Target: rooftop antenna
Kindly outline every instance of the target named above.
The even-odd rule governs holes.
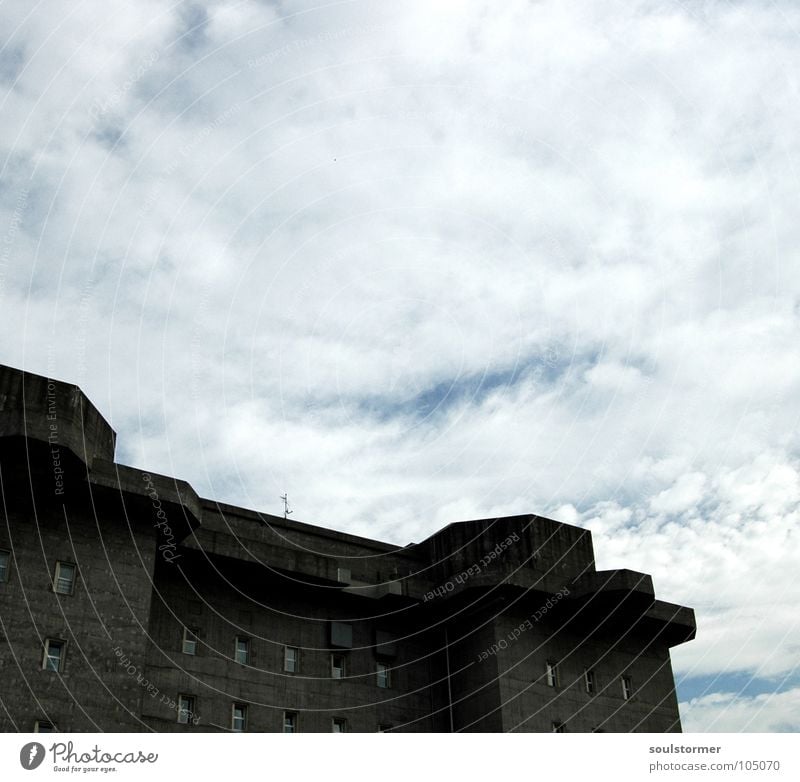
[[[287,516],[293,512],[289,507],[288,500],[288,494],[286,493],[279,497],[283,500],[284,506],[284,519],[289,518]]]

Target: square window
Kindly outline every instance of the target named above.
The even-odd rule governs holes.
[[[333,621],[330,626],[331,640],[331,646],[348,649],[353,647],[353,632],[352,625],[348,623],[337,622]]]
[[[559,681],[558,667],[556,662],[552,661],[548,661],[546,664],[546,682],[549,687],[558,687]]]
[[[299,651],[297,648],[288,646],[284,648],[284,672],[296,673],[299,669]]]
[[[566,728],[564,723],[560,721],[552,721],[552,732],[559,733],[566,733]]]
[[[621,677],[623,696],[624,699],[627,700],[631,698],[633,693],[632,680],[630,676],[625,675]]]
[[[584,679],[585,689],[588,694],[595,694],[595,675],[594,671],[590,669],[586,669],[584,672]]]
[[[55,726],[50,721],[37,720],[34,725],[34,733],[51,733],[56,732]]]
[[[44,670],[55,672],[59,672],[63,670],[63,666],[65,654],[65,642],[60,640],[51,639],[47,639],[45,643],[43,662],[42,666]]]
[[[391,671],[388,665],[384,663],[378,662],[377,664],[376,679],[377,686],[380,688],[390,688],[391,684]]]
[[[231,727],[233,732],[243,732],[246,730],[247,716],[247,705],[239,703],[234,703],[232,707],[232,723]]]
[[[250,643],[249,639],[242,637],[237,637],[235,641],[235,662],[242,664],[249,665],[250,653]]]
[[[284,712],[283,721],[283,733],[293,733],[297,732],[297,714],[292,712]]]
[[[0,583],[7,582],[10,566],[10,552],[6,550],[0,550]]]
[[[192,628],[184,627],[183,633],[182,650],[183,654],[193,655],[197,654],[198,647],[197,630]]]
[[[195,700],[194,696],[180,694],[178,697],[178,723],[183,724],[189,724],[194,720]]]
[[[341,679],[345,678],[346,672],[345,659],[344,655],[334,654],[331,657],[331,677],[335,679]]]
[[[351,580],[351,572],[349,568],[339,567],[337,570],[337,581],[341,583],[349,583]]]
[[[74,589],[76,570],[75,564],[58,561],[56,564],[53,585],[53,589],[57,594],[66,595],[71,595]]]
[[[343,733],[347,732],[347,723],[346,719],[342,718],[333,718],[332,723],[332,732],[337,733]]]

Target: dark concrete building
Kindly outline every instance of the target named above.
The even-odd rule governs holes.
[[[274,732],[477,731],[680,731],[669,649],[695,636],[693,610],[655,599],[650,576],[626,570],[596,572],[590,532],[535,515],[457,522],[417,544],[396,546],[199,498],[186,482],[114,463],[115,433],[77,386],[0,366],[0,682],[0,729],[7,731],[270,731]]]

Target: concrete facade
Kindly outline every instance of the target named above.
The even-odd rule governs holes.
[[[597,572],[590,532],[533,514],[453,523],[417,545],[395,546],[200,498],[186,482],[113,463],[115,434],[78,387],[0,366],[0,472],[3,509],[0,542],[0,730],[123,731],[281,731],[290,728],[300,732],[451,731],[680,731],[669,649],[694,637],[695,625],[691,609],[656,600],[650,576],[626,570]]]

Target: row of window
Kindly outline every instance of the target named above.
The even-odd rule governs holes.
[[[58,639],[46,639],[44,649],[42,668],[49,671],[62,672],[65,660],[66,642]],[[178,722],[182,724],[193,723],[196,709],[196,700],[194,696],[181,694],[178,699]],[[231,730],[235,732],[245,731],[247,726],[247,714],[248,708],[246,704],[233,703],[231,714]],[[283,719],[283,732],[296,732],[298,716],[295,712],[285,712]],[[333,718],[332,725],[332,732],[347,732],[347,723],[345,718]],[[37,722],[36,732],[49,732],[54,729],[51,723]],[[390,726],[381,726],[381,730],[388,730]],[[379,686],[389,686],[380,684],[381,680],[379,672]]]
[[[230,731],[235,732],[243,732],[247,731],[248,711],[247,704],[233,703],[231,709]],[[179,724],[192,724],[196,704],[194,696],[186,695],[179,695],[178,701],[179,705],[178,720]],[[282,718],[282,733],[294,733],[299,731],[299,718],[297,712],[284,712]],[[52,733],[57,731],[56,727],[51,721],[37,720],[34,724],[34,733]],[[346,718],[333,717],[331,721],[331,732],[338,733],[348,733],[348,723]],[[377,732],[389,732],[393,726],[389,724],[380,724]]]
[[[560,685],[560,676],[558,663],[554,661],[547,661],[545,668],[545,680],[547,685],[557,689]],[[583,682],[586,693],[591,695],[597,693],[597,678],[594,669],[584,669],[583,678]],[[633,695],[633,685],[631,675],[622,675],[620,678],[623,700],[629,700]]]
[[[66,648],[66,640],[49,638],[45,640],[42,668],[49,671],[59,672],[63,671]],[[376,662],[376,683],[379,688],[391,688],[391,669],[386,663]],[[331,654],[331,678],[340,679],[346,677],[346,659],[344,655],[338,654]],[[293,647],[285,647],[284,662],[285,670],[293,672],[297,670],[299,650]],[[237,652],[243,651],[240,643],[243,639],[237,639]],[[237,658],[238,662],[246,662],[246,659]],[[194,654],[190,650],[187,654]]]
[[[246,732],[247,726],[248,708],[246,704],[234,703],[231,710],[231,732]],[[194,696],[180,695],[179,700],[180,708],[178,722],[182,724],[191,724],[195,705]],[[282,732],[287,733],[293,733],[298,732],[298,714],[294,712],[284,712],[282,720]],[[52,733],[57,731],[56,726],[50,721],[37,720],[34,724],[34,733]],[[348,724],[346,718],[332,718],[331,725],[331,732],[342,733],[348,732]],[[561,721],[552,721],[552,732],[559,733],[567,733],[565,723]],[[389,732],[393,726],[389,724],[380,724],[377,732]],[[596,728],[591,732],[603,732],[601,728]]]
[[[56,561],[52,582],[52,588],[55,593],[63,595],[73,595],[76,578],[77,570],[76,564],[62,561]],[[7,550],[0,550],[0,583],[7,582],[9,577],[11,558],[11,552]]]
[[[59,672],[63,670],[66,646],[66,642],[59,639],[46,639],[42,664],[44,670]],[[346,677],[346,656],[334,652],[331,656],[331,678],[341,679]],[[391,669],[386,663],[376,662],[376,685],[381,688],[391,688]],[[298,669],[299,651],[296,647],[284,647],[284,670],[295,673]],[[555,688],[560,687],[560,677],[558,663],[551,661],[546,661],[545,679],[548,686]],[[585,669],[583,675],[584,689],[589,694],[595,694],[597,685],[595,672],[591,669]],[[630,675],[622,675],[620,679],[623,699],[628,700],[633,696],[633,683]],[[247,662],[247,646],[241,646],[246,639],[237,638],[236,644],[237,662]],[[184,652],[193,655],[192,647],[187,647],[184,639]]]
[[[283,671],[289,673],[299,673],[300,667],[300,648],[284,645],[283,662]],[[250,661],[250,639],[245,637],[237,636],[234,641],[233,659],[238,663],[248,665]],[[347,660],[346,655],[339,653],[332,653],[330,657],[330,677],[334,679],[344,679],[347,675]],[[189,655],[196,655],[198,651],[197,629],[185,627],[183,632],[182,653]],[[378,661],[376,665],[376,685],[381,688],[391,688],[391,668],[388,664]]]
[[[247,731],[248,708],[247,704],[232,703],[230,729],[233,732],[243,732]],[[195,696],[180,695],[178,701],[180,707],[178,720],[180,724],[192,724],[195,710]],[[299,718],[297,712],[284,712],[282,719],[282,733],[295,733],[299,731]],[[34,733],[55,733],[57,729],[52,722],[37,720],[34,724]],[[344,718],[334,717],[331,721],[331,732],[340,733],[348,732],[348,721]],[[566,725],[563,721],[553,721],[551,725],[552,733],[567,733]],[[379,724],[378,732],[390,732],[393,726],[389,724]],[[595,728],[591,732],[605,732],[600,728]]]
[[[54,578],[54,591],[60,594],[72,594],[74,587],[76,567],[72,562],[56,562],[56,570]],[[0,583],[7,582],[11,558],[11,551],[4,549],[0,549]],[[337,571],[337,579],[341,582],[349,582],[351,579],[350,570],[345,568],[339,568]]]
[[[189,695],[179,695],[178,724],[194,724],[196,705],[196,697]],[[231,709],[230,731],[235,732],[246,732],[248,723],[248,704],[233,703]],[[283,712],[282,723],[282,732],[287,733],[299,732],[299,717],[297,712]],[[348,723],[346,718],[334,717],[331,721],[331,732],[342,733],[348,732]],[[34,727],[34,732],[41,733],[51,733],[57,730],[52,722],[36,720]],[[552,732],[559,733],[566,733],[566,724],[561,721],[552,721]],[[389,724],[379,724],[378,732],[390,732],[393,726]],[[591,732],[604,732],[600,729],[596,728]]]
[[[196,699],[194,695],[179,694],[178,699],[178,724],[196,724]],[[248,720],[248,704],[234,702],[231,707],[230,730],[234,732],[243,732],[247,730]],[[294,733],[299,731],[299,716],[297,712],[285,711],[282,717],[282,733]],[[348,723],[346,718],[338,717],[333,717],[331,721],[331,732],[338,733],[348,732]],[[388,724],[380,724],[378,732],[387,732],[393,727]]]

